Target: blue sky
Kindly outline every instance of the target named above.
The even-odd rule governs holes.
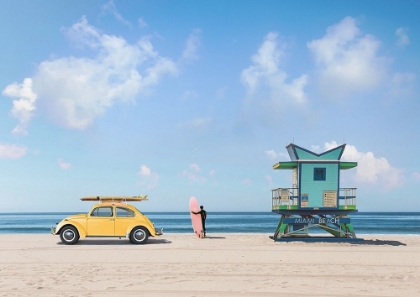
[[[109,1],[2,1],[0,12],[0,65],[0,212],[27,211],[84,211],[89,207],[78,199],[84,196],[148,194],[150,200],[138,206],[144,211],[186,211],[190,196],[195,196],[208,211],[271,211],[271,189],[291,186],[291,171],[272,171],[273,163],[289,160],[285,146],[291,142],[318,153],[344,143],[348,144],[342,160],[359,162],[358,168],[343,172],[341,187],[357,187],[358,211],[420,211],[419,188],[420,184],[419,127],[420,22],[418,17],[419,1],[299,1]]]

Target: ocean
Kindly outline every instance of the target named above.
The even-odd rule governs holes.
[[[379,235],[381,234],[420,235],[420,212],[358,212],[350,216],[356,235],[371,234]],[[206,223],[207,233],[274,233],[279,221],[280,215],[269,212],[208,212]],[[23,234],[27,233],[40,234],[48,234],[51,227],[64,218],[75,213],[50,212],[52,213],[0,213],[0,234]],[[192,233],[190,214],[187,212],[151,212],[145,213],[158,229],[163,228],[165,233]],[[326,233],[320,229],[316,228],[313,233]]]

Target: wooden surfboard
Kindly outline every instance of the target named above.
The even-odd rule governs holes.
[[[191,216],[192,225],[194,232],[198,238],[203,238],[203,228],[200,214],[196,214],[190,213],[192,212],[196,212],[200,211],[199,205],[197,200],[195,197],[191,197],[189,203],[190,214]]]
[[[144,195],[141,195],[137,196],[92,196],[84,197],[79,200],[84,201],[90,201],[109,202],[119,202],[123,201],[136,202],[147,200],[147,195],[143,196]]]

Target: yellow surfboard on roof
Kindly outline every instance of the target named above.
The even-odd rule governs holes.
[[[138,202],[148,200],[146,195],[141,195],[137,196],[90,196],[84,197],[79,200],[83,201],[87,201],[114,202],[124,201],[131,202]]]

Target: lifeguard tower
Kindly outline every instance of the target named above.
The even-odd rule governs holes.
[[[345,148],[344,144],[320,154],[317,154],[292,143],[286,146],[291,162],[280,162],[273,165],[274,170],[292,170],[292,188],[279,188],[272,190],[272,211],[281,215],[279,223],[272,239],[280,241],[285,240],[319,238],[319,236],[310,236],[309,230],[313,228],[324,230],[334,236],[322,236],[323,240],[329,239],[333,241],[357,238],[350,222],[349,213],[357,212],[356,205],[356,188],[340,188],[340,171],[357,167],[357,162],[344,162],[340,161]]]

